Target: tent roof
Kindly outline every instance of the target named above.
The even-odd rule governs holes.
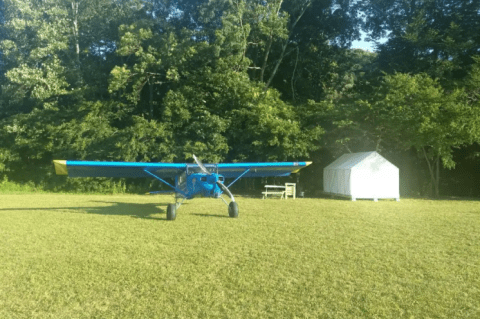
[[[327,169],[350,169],[356,167],[367,159],[373,159],[375,156],[382,160],[382,162],[389,162],[385,159],[379,154],[374,151],[372,152],[367,152],[353,153],[345,154],[340,157],[336,160],[324,168]],[[390,163],[392,165],[394,165]]]

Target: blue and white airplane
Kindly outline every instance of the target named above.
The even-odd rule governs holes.
[[[172,189],[175,194],[175,203],[167,205],[167,220],[176,220],[176,211],[186,199],[191,199],[197,196],[219,198],[223,200],[228,207],[229,216],[233,218],[238,217],[238,205],[229,188],[241,178],[248,177],[288,176],[311,164],[311,162],[277,162],[255,163],[234,163],[204,164],[193,154],[196,164],[182,163],[154,163],[132,162],[109,162],[57,160],[53,161],[57,175],[67,175],[71,177],[136,177],[140,178],[149,177],[155,178]],[[224,184],[226,177],[235,179],[228,186]],[[222,196],[224,192],[232,199],[229,204]],[[175,185],[171,184],[164,179],[175,178]]]

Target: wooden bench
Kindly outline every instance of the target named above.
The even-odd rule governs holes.
[[[263,199],[267,198],[269,195],[274,196],[280,196],[280,199],[288,199],[288,195],[294,199],[296,198],[296,184],[294,183],[285,183],[285,186],[279,185],[265,185],[265,191],[261,193],[263,194]]]
[[[263,199],[268,198],[269,195],[274,196],[280,196],[281,199],[283,199],[285,195],[285,186],[277,185],[265,185],[265,191],[261,193],[263,194]]]

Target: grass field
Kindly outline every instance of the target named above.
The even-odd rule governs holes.
[[[480,318],[480,201],[445,201],[411,200],[374,202],[318,199],[270,200],[239,198],[239,219],[228,219],[227,208],[221,201],[209,199],[190,200],[177,211],[177,221],[165,221],[166,204],[171,201],[171,196],[27,194],[20,195],[0,194],[0,318],[294,318]]]

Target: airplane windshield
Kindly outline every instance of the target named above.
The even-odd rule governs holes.
[[[193,164],[188,164],[187,169],[188,167],[188,175],[198,173],[204,173],[201,168],[197,165]],[[204,164],[204,166],[209,173],[217,173],[217,165],[213,164]]]

